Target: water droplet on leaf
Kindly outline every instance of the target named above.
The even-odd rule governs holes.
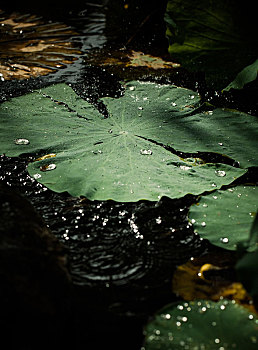
[[[27,139],[23,138],[17,138],[19,139],[15,139],[14,142],[15,144],[20,145],[27,145],[31,142]]]
[[[226,176],[226,172],[222,170],[216,170],[215,173],[217,176],[222,177]]]
[[[145,155],[152,155],[152,151],[150,150],[148,150],[144,149],[146,150],[141,149],[140,152],[140,154]]]

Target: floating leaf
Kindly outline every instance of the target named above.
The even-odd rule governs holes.
[[[245,244],[249,239],[250,232],[258,206],[258,187],[248,186],[238,186],[227,190],[218,190],[212,193],[202,197],[197,205],[194,205],[190,208],[189,217],[196,231],[200,236],[209,240],[212,244],[231,250],[236,250],[240,244]],[[257,249],[257,240],[256,243],[253,244],[247,249],[251,251]]]
[[[102,98],[110,116],[105,119],[92,105],[78,97],[70,87],[64,84],[58,84],[1,104],[0,151],[10,156],[32,153],[38,157],[51,153],[55,154],[55,171],[42,172],[40,182],[56,192],[66,191],[75,196],[83,195],[92,200],[96,199],[101,200],[112,199],[118,201],[137,201],[141,199],[156,200],[163,196],[178,198],[190,193],[199,194],[230,183],[245,172],[245,170],[222,164],[194,162],[180,158],[174,149],[197,151],[206,149],[210,151],[219,150],[218,142],[222,137],[214,127],[218,120],[226,139],[241,127],[241,145],[231,142],[232,148],[228,148],[229,152],[237,156],[240,149],[244,159],[250,150],[250,158],[253,162],[257,161],[257,152],[249,146],[244,147],[244,136],[250,129],[245,120],[253,120],[252,116],[234,112],[219,110],[212,115],[198,113],[199,103],[199,96],[192,91],[174,86],[134,81],[127,84],[124,96],[118,99],[112,98]],[[39,173],[40,168],[51,163],[51,159],[44,159],[30,164],[28,169],[32,176]],[[28,145],[16,145],[13,140],[21,137],[31,141]],[[251,143],[252,136],[248,134],[247,146]],[[253,134],[256,126],[254,122],[251,129]],[[218,172],[223,172],[227,176],[218,176]],[[253,143],[258,143],[257,137]]]
[[[98,54],[89,54],[89,62],[93,64],[104,65],[102,66],[119,65],[125,67],[146,67],[152,69],[166,69],[177,68],[180,66],[178,63],[174,63],[170,61],[166,61],[159,57],[155,57],[151,55],[138,51],[131,50],[127,51],[123,50],[117,50],[119,51],[114,51],[107,56],[107,52],[103,51],[103,55],[102,56],[98,50]]]
[[[138,79],[141,77],[146,77],[147,74],[156,78],[160,76],[172,77],[176,77],[179,79],[177,74],[180,67],[180,64],[165,60],[163,58],[155,56],[138,51],[121,49],[119,50],[112,50],[103,48],[103,49],[94,50],[87,53],[85,59],[86,63],[95,66],[102,66],[112,74],[114,74],[122,80],[133,80]]]
[[[153,350],[160,349],[164,350],[179,349],[207,349],[212,350],[225,349],[246,349],[253,350],[257,349],[258,335],[258,320],[255,314],[250,313],[246,309],[232,301],[224,300],[215,302],[204,300],[193,302],[184,302],[168,305],[158,312],[145,328],[145,341],[144,348],[147,350]]]
[[[182,66],[193,71],[204,71],[206,75],[207,80],[218,87],[223,88],[226,83],[230,82],[238,72],[257,58],[257,24],[254,15],[253,6],[251,2],[244,6],[227,1],[221,0],[214,1],[204,0],[195,1],[187,0],[169,0],[165,17],[167,25],[167,35],[169,42],[169,49],[172,59],[182,64]]]
[[[13,13],[9,15],[0,12],[0,49],[1,53],[0,64],[0,78],[3,80],[28,78],[32,76],[46,75],[74,61],[80,52],[70,40],[76,33],[69,27],[61,23],[49,23],[34,15]]]
[[[125,65],[135,67],[142,66],[154,69],[179,68],[177,67],[181,66],[177,63],[176,63],[165,61],[162,59],[158,57],[154,57],[150,55],[146,54],[142,52],[137,52],[132,50],[132,52],[130,56],[129,54],[130,62]]]

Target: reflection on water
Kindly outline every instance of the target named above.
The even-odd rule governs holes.
[[[145,201],[134,203],[119,203],[111,201],[102,202],[96,201],[91,202],[84,198],[74,198],[67,195],[54,193],[38,183],[27,174],[25,167],[26,161],[16,158],[10,158],[1,156],[1,179],[27,196],[41,214],[50,228],[67,247],[70,260],[71,273],[75,284],[92,286],[96,285],[104,287],[130,285],[130,288],[139,288],[142,284],[150,288],[162,285],[164,280],[170,278],[176,265],[185,262],[193,255],[200,253],[203,249],[201,241],[194,233],[191,226],[186,217],[187,211],[187,206],[194,202],[194,198],[190,196],[184,199],[174,200],[164,198],[157,203]]]

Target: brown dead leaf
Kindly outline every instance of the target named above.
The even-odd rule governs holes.
[[[210,254],[209,255],[191,260],[184,264],[179,266],[175,272],[173,277],[172,286],[173,292],[180,296],[185,300],[189,301],[199,299],[206,299],[216,301],[225,298],[236,301],[238,303],[246,307],[252,312],[257,312],[252,304],[252,299],[244,288],[242,284],[231,280],[225,277],[225,272],[234,266],[233,260],[222,259],[220,263],[217,257]]]
[[[176,68],[180,67],[180,64],[167,61],[165,61],[161,58],[152,56],[148,54],[143,54],[145,53],[141,52],[132,51],[131,55],[129,55],[129,59],[130,59],[129,63],[126,64],[126,66],[137,67],[147,67],[153,69],[161,69]]]
[[[96,65],[103,66],[114,66],[129,67],[133,67],[137,68],[139,67],[143,67],[155,70],[177,68],[181,66],[179,64],[168,61],[166,61],[159,57],[155,57],[148,54],[144,54],[143,52],[139,52],[131,50],[124,50],[120,49],[122,50],[117,50],[110,52],[103,51],[102,53],[98,51],[95,55],[94,53],[90,56],[88,58],[89,63]]]
[[[80,52],[70,40],[76,33],[69,27],[61,23],[49,23],[34,15],[14,13],[8,15],[0,10],[0,80],[21,79],[25,79],[31,77],[35,77],[48,74],[59,68],[64,67],[76,60]]]

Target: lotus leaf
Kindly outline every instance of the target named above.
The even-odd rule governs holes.
[[[119,98],[103,98],[102,101],[106,106],[109,115],[107,119],[89,103],[81,98],[67,84],[57,84],[24,96],[12,99],[1,106],[0,152],[10,156],[18,156],[24,154],[32,154],[41,159],[30,164],[28,168],[30,174],[49,188],[57,192],[67,191],[74,196],[82,195],[92,200],[137,201],[141,199],[156,200],[163,196],[178,198],[190,193],[199,194],[230,183],[246,171],[229,165],[208,163],[202,164],[178,157],[175,150],[190,152],[205,151],[223,153],[240,162],[241,167],[258,163],[257,147],[258,139],[258,122],[253,116],[237,112],[219,109],[211,113],[200,112],[200,100],[198,94],[192,91],[174,86],[134,81],[127,84],[124,95]]]
[[[239,245],[244,245],[248,242],[251,229],[258,206],[258,187],[248,186],[238,186],[227,190],[218,190],[212,193],[202,197],[197,205],[194,205],[190,208],[189,217],[196,231],[200,236],[209,240],[212,244],[231,250],[236,250]],[[248,250],[253,252],[257,247],[257,241],[253,240],[253,244],[249,246]]]
[[[231,301],[224,300],[215,302],[203,300],[192,302],[184,302],[168,305],[158,312],[145,328],[145,341],[144,348],[147,350],[153,350],[160,349],[164,350],[177,349],[206,349],[213,350],[234,348],[237,349],[257,349],[258,333],[257,325],[258,321],[257,317],[241,306]]]

